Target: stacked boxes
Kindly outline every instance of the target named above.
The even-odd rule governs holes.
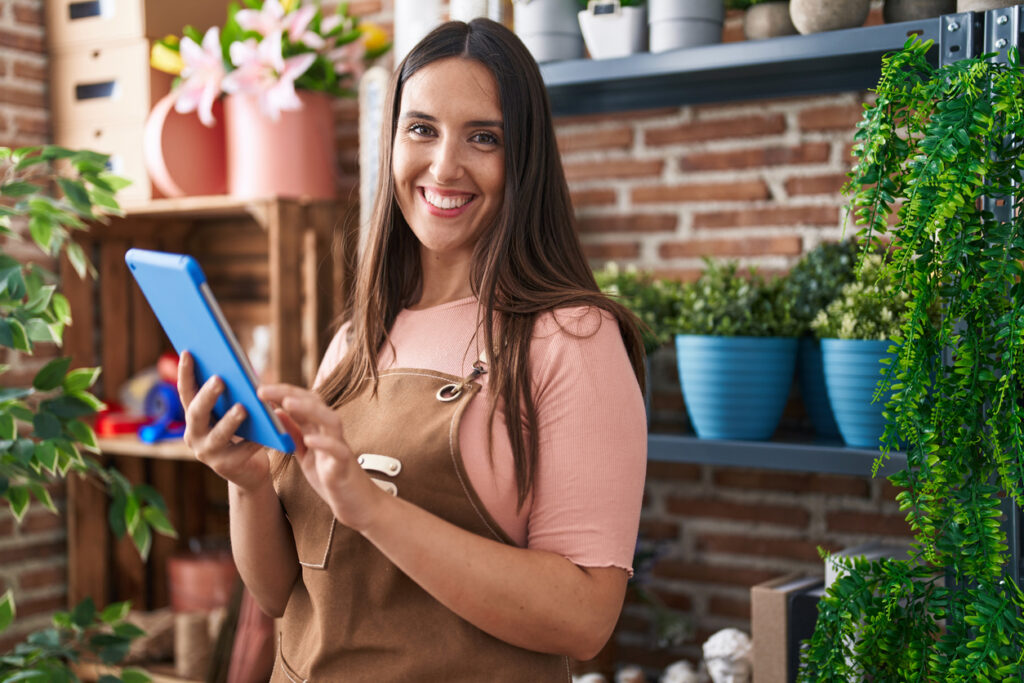
[[[148,179],[143,158],[143,130],[146,118],[154,104],[170,91],[173,76],[153,69],[148,65],[151,42],[170,34],[180,35],[183,27],[189,23],[203,33],[211,26],[223,24],[227,10],[227,0],[47,0],[46,5],[47,32],[51,57],[51,101],[55,143],[74,149],[89,149],[111,155],[111,171],[135,181],[119,194],[119,200],[137,203],[161,196]]]

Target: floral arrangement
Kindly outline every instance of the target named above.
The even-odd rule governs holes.
[[[818,338],[828,338],[874,340],[898,340],[911,296],[906,289],[897,287],[889,271],[883,270],[883,257],[878,254],[870,254],[865,257],[860,278],[843,286],[839,295],[817,314],[811,325]]]
[[[856,240],[846,240],[838,243],[823,242],[803,256],[790,271],[783,285],[783,294],[792,304],[792,315],[798,326],[798,336],[811,334],[811,324],[820,312],[833,300],[840,295],[844,286],[856,280],[856,264],[860,248]]]
[[[634,266],[628,266],[623,269],[613,262],[609,262],[603,269],[593,272],[600,290],[628,308],[643,323],[642,332],[645,349],[647,356],[671,341],[673,335],[668,326],[681,294],[681,283],[674,281],[654,278],[651,273],[639,270]]]
[[[242,93],[257,96],[262,112],[277,121],[281,111],[301,109],[302,104],[295,90],[319,91],[340,97],[355,97],[354,86],[368,64],[388,51],[392,43],[379,27],[350,16],[344,3],[334,12],[325,15],[318,0],[244,0],[245,8],[231,2],[224,27],[212,27],[203,35],[190,25],[184,28],[182,37],[172,35],[154,43],[151,53],[151,66],[179,77],[175,108],[180,114],[196,111],[205,126],[214,126],[213,104],[222,93]]]

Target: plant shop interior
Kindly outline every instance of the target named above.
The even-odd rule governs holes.
[[[587,682],[1024,681],[1024,531],[1024,312],[1024,225],[1021,208],[1024,77],[1017,52],[1024,29],[1024,6],[999,0],[175,0],[0,0],[0,667],[0,681],[252,682],[353,679],[313,675],[277,664],[278,626],[242,584],[229,544],[229,487],[184,444],[177,353],[125,259],[130,248],[192,255],[259,382],[311,386],[322,358],[352,303],[378,181],[382,125],[392,71],[421,39],[445,21],[490,18],[514,32],[540,67],[580,242],[597,286],[640,320],[645,353],[646,475],[631,574],[618,620],[596,657],[568,659],[562,680]],[[495,660],[492,677],[401,680],[510,680]]]

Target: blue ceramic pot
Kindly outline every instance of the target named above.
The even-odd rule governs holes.
[[[681,385],[688,415],[699,438],[720,439],[765,440],[771,437],[778,425],[792,384],[798,341],[794,338],[722,337],[698,335],[676,335],[676,343]]]
[[[830,404],[844,442],[849,446],[861,448],[878,449],[886,422],[883,413],[885,404],[891,396],[890,391],[876,402],[872,400],[878,383],[886,366],[881,365],[881,359],[888,357],[895,359],[895,355],[888,352],[890,341],[823,339],[821,343],[825,382]]]
[[[828,438],[840,439],[840,433],[828,399],[823,370],[821,346],[817,339],[810,337],[803,337],[799,339],[797,358],[797,378],[802,400],[817,435]]]

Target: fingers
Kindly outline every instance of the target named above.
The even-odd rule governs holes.
[[[296,455],[303,455],[306,450],[301,429],[291,416],[285,410],[277,409],[275,413],[281,421],[285,428],[292,438],[296,448]]]
[[[223,381],[218,376],[212,376],[195,394],[186,409],[186,428],[185,437],[186,443],[191,448],[195,449],[195,442],[199,439],[205,437],[209,431],[212,411],[217,400],[224,389]]]
[[[333,409],[327,406],[318,395],[307,390],[292,386],[279,384],[261,387],[259,391],[260,397],[282,406],[295,425],[304,433],[312,433],[316,431],[325,430],[338,438],[342,437],[341,430],[341,423]]]
[[[208,437],[213,443],[226,442],[230,440],[247,416],[247,412],[242,404],[234,404],[209,432]]]
[[[183,406],[187,408],[196,395],[196,388],[193,358],[188,351],[183,351],[179,357],[178,369],[177,386],[179,397]]]

